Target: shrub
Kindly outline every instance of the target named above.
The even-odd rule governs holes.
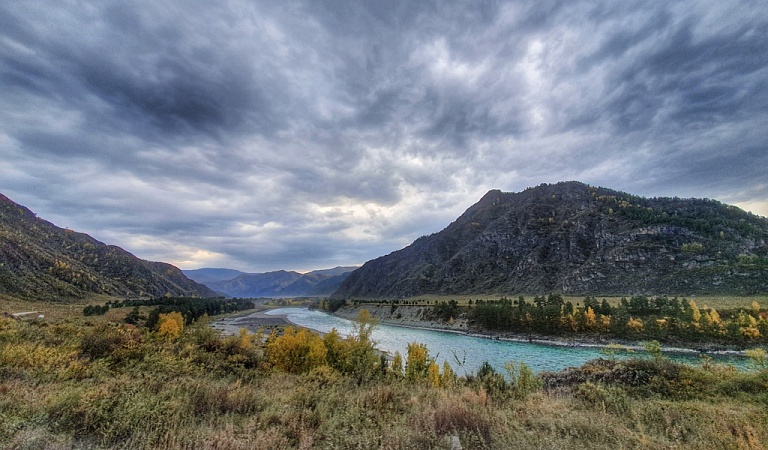
[[[752,366],[758,369],[768,369],[768,358],[766,350],[761,348],[756,348],[754,349],[746,350],[745,353],[750,360]]]
[[[505,368],[508,374],[513,395],[517,398],[526,398],[528,395],[541,389],[542,385],[542,380],[538,378],[530,368],[523,362],[516,363],[512,361],[505,363]]]
[[[493,423],[488,414],[487,409],[455,398],[447,398],[439,401],[432,411],[426,411],[417,416],[413,422],[419,432],[439,436],[462,434],[464,443],[470,448],[487,448],[491,441]]]
[[[160,314],[158,319],[157,330],[158,335],[169,340],[174,340],[178,338],[183,330],[185,321],[181,313],[175,311],[165,314]]]
[[[407,345],[407,355],[405,369],[405,376],[407,380],[412,381],[426,380],[429,363],[428,349],[427,349],[426,345],[414,342]]]
[[[474,381],[475,385],[485,390],[490,397],[496,400],[506,400],[512,396],[511,387],[503,375],[499,373],[486,361],[481,366],[478,370],[476,377]]]
[[[327,349],[319,336],[304,329],[297,330],[293,327],[287,327],[282,336],[270,336],[266,346],[267,358],[273,366],[281,370],[292,373],[305,373],[313,368],[326,364]]]
[[[92,359],[105,358],[110,357],[117,361],[121,361],[138,357],[142,353],[143,337],[140,331],[132,325],[115,326],[103,324],[96,327],[90,332],[82,336],[80,343],[81,352]]]

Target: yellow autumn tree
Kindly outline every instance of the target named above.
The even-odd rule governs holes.
[[[405,370],[405,377],[410,381],[416,381],[426,379],[429,362],[428,351],[426,345],[414,342],[407,345],[407,356]]]
[[[708,333],[716,335],[723,333],[723,325],[720,317],[717,311],[713,308],[709,308],[709,309],[702,313],[702,323],[704,328]]]
[[[254,336],[248,332],[248,331],[245,327],[241,327],[238,334],[237,341],[238,347],[242,350],[246,351],[250,349],[253,345],[254,340]]]
[[[449,388],[453,387],[456,383],[457,379],[456,375],[448,361],[444,361],[443,366],[440,382],[441,386]]]
[[[756,339],[760,338],[761,334],[758,325],[758,320],[751,315],[742,312],[736,317],[740,327],[739,330],[741,335],[749,339]]]
[[[611,317],[608,315],[599,314],[599,329],[602,333],[602,331],[607,331],[610,329],[611,323]]]
[[[269,339],[266,347],[267,357],[270,363],[275,367],[281,370],[292,373],[305,373],[326,363],[327,350],[322,339],[317,335],[304,329],[298,330],[293,327],[287,327],[282,335]]]
[[[643,330],[644,326],[642,319],[638,318],[633,318],[631,316],[626,325],[628,329],[632,330],[630,331],[638,332]]]
[[[691,322],[696,326],[698,325],[702,315],[695,301],[691,300],[689,303],[690,311],[691,309],[690,318]]]
[[[169,340],[173,340],[178,338],[184,329],[184,319],[180,312],[172,312],[165,314],[160,314],[158,318],[157,332],[159,336]]]
[[[428,365],[427,372],[427,382],[429,386],[434,387],[440,387],[440,369],[438,365],[434,361],[430,361]]]
[[[593,308],[590,306],[585,309],[584,315],[584,321],[585,329],[589,331],[594,330],[597,326],[597,318]]]

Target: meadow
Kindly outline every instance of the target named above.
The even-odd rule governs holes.
[[[465,449],[542,448],[733,448],[756,449],[768,447],[768,372],[765,355],[755,354],[753,370],[742,372],[706,361],[698,366],[681,366],[656,355],[628,361],[614,361],[610,356],[567,371],[533,376],[520,361],[510,364],[505,375],[484,367],[468,377],[453,376],[450,368],[432,365],[427,346],[416,345],[391,364],[383,365],[365,335],[375,324],[363,316],[355,336],[323,338],[303,330],[283,330],[283,335],[241,334],[222,338],[207,326],[206,317],[188,325],[169,312],[153,329],[122,322],[129,308],[111,310],[103,316],[82,317],[83,304],[61,304],[2,301],[2,312],[43,311],[45,319],[0,317],[0,447],[12,449],[158,448],[177,449],[385,448],[389,449],[456,448],[457,443]]]

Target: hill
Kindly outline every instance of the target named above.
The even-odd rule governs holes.
[[[30,210],[0,194],[0,293],[16,297],[46,300],[57,300],[86,297],[95,294],[118,296],[161,296],[167,294],[175,296],[216,296],[213,291],[185,277],[179,269],[169,264],[142,260],[119,247],[105,244],[86,234],[60,228],[38,217]]]
[[[331,277],[346,274],[355,270],[359,267],[357,266],[339,266],[329,269],[325,269],[315,270],[307,273],[309,274],[329,276]]]
[[[418,239],[406,248],[368,262],[349,276],[332,297],[339,298],[399,298],[427,294],[535,294],[553,292],[578,295],[671,294],[682,295],[723,293],[745,295],[768,292],[768,220],[710,199],[646,198],[576,182],[564,182],[551,185],[546,184],[517,193],[490,192],[442,231]]]
[[[328,296],[334,292],[347,277],[355,267],[338,267],[333,269],[315,271],[304,274],[292,271],[283,270],[264,273],[242,274],[230,280],[204,282],[207,286],[217,292],[223,293],[232,297],[294,297],[317,296]]]

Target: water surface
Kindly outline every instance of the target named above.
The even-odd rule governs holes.
[[[414,342],[426,344],[430,355],[440,364],[447,360],[458,374],[474,373],[486,360],[495,368],[503,373],[505,363],[510,361],[523,362],[536,372],[549,371],[557,371],[570,367],[579,366],[590,360],[600,357],[605,357],[598,348],[560,346],[523,342],[515,342],[471,336],[463,334],[379,324],[375,327],[372,337],[378,349],[393,355],[397,350],[405,359],[408,344]],[[280,308],[266,312],[270,315],[281,315],[294,324],[328,334],[335,327],[343,337],[352,333],[354,322],[319,311],[302,308]],[[697,364],[700,358],[695,354],[672,354],[671,358]],[[715,357],[720,362],[743,364],[738,358]]]

